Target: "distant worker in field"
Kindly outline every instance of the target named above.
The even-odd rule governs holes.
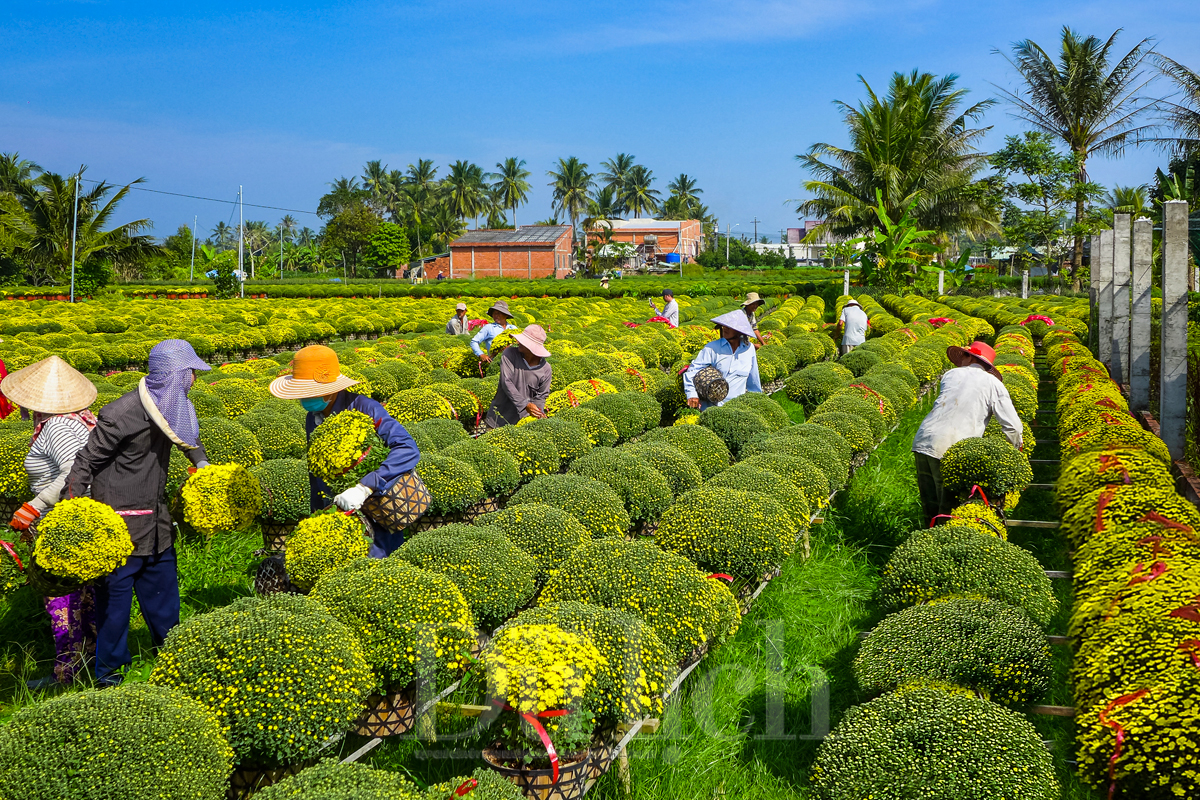
[[[679,310],[678,303],[674,300],[672,289],[664,289],[662,293],[662,297],[664,301],[664,306],[661,313],[652,299],[649,302],[656,315],[661,316],[666,319],[672,328],[677,328],[679,324]]]
[[[57,356],[51,356],[6,376],[0,384],[0,391],[32,418],[34,426],[30,449],[24,460],[24,468],[34,497],[17,510],[9,523],[13,530],[22,532],[22,540],[31,543],[37,539],[37,522],[56,504],[77,455],[86,445],[97,420],[89,410],[97,395],[96,387],[83,375]],[[55,646],[54,676],[26,682],[31,689],[44,688],[55,682],[69,685],[94,654],[96,635],[94,605],[95,587],[87,585],[63,596],[43,598]]]
[[[546,332],[540,325],[531,324],[520,333],[513,335],[518,346],[505,348],[500,357],[500,375],[498,388],[485,419],[485,424],[489,429],[517,423],[523,418],[532,416],[537,419],[545,418],[544,405],[550,393],[552,369],[547,360],[551,353],[545,348]]]
[[[312,345],[297,351],[293,359],[291,373],[277,378],[269,385],[270,394],[280,399],[297,400],[307,413],[305,422],[306,436],[310,440],[314,431],[326,418],[347,409],[365,413],[374,422],[377,434],[390,451],[376,470],[366,475],[355,485],[338,494],[321,479],[310,473],[310,509],[315,512],[333,504],[343,512],[358,512],[372,495],[386,496],[391,488],[415,468],[421,454],[408,431],[389,414],[380,403],[365,395],[346,391],[359,382],[342,374],[336,351],[322,345]],[[387,557],[405,541],[403,532],[386,529],[372,520],[372,540],[368,555],[374,558]]]
[[[840,349],[840,354],[845,355],[865,342],[866,334],[870,324],[865,312],[856,300],[850,299],[845,305],[839,319],[838,326],[842,333]]]
[[[506,301],[498,300],[486,311],[493,321],[484,325],[471,340],[470,345],[473,352],[482,362],[491,363],[492,359],[489,353],[484,350],[490,350],[493,339],[505,330],[517,328],[509,322],[513,316],[508,307]]]
[[[995,415],[1007,440],[1018,449],[1023,449],[1022,424],[999,372],[994,365],[995,351],[983,342],[975,342],[968,348],[949,346],[946,357],[957,367],[943,374],[939,395],[932,409],[923,421],[915,436],[912,448],[916,466],[918,487],[927,526],[932,523],[935,517],[950,513],[952,498],[945,497],[941,476],[940,461],[950,447],[964,439],[982,436],[989,417]]]
[[[460,302],[456,306],[456,310],[455,314],[448,322],[445,329],[446,334],[451,335],[460,335],[468,333],[467,304]]]
[[[177,446],[198,470],[210,465],[200,438],[198,415],[188,396],[197,371],[210,370],[185,340],[164,340],[153,347],[148,356],[148,373],[134,389],[100,409],[98,424],[91,431],[86,446],[77,453],[61,494],[62,499],[89,496],[113,508],[125,521],[135,549],[123,565],[96,582],[97,639],[95,677],[98,686],[115,685],[121,681],[120,671],[133,662],[127,639],[134,592],[155,649],[162,646],[168,633],[179,623],[180,605],[174,526],[165,494],[171,448]]]
[[[761,347],[764,342],[764,336],[760,332],[758,328],[758,322],[756,314],[759,308],[763,306],[764,302],[756,292],[748,292],[742,306],[750,326],[753,332],[752,336],[755,349]]]
[[[762,392],[756,350],[750,343],[753,331],[744,311],[732,311],[711,320],[717,327],[720,337],[706,344],[698,353],[682,377],[688,407],[702,410],[749,392]]]

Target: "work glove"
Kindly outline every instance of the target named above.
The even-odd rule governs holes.
[[[209,461],[200,461],[194,466],[188,468],[187,471],[188,475],[192,475],[201,470],[211,465]]]
[[[30,527],[41,515],[40,511],[28,502],[22,505],[14,514],[10,522],[10,527],[18,531],[28,531]]]
[[[360,484],[359,484],[335,496],[334,503],[340,510],[350,512],[359,510],[367,498],[372,494],[372,490]]]

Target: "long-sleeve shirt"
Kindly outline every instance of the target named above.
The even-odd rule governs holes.
[[[375,421],[377,433],[389,450],[389,454],[379,468],[363,477],[359,483],[377,493],[386,492],[398,478],[415,467],[420,457],[416,444],[406,430],[386,412],[381,404],[368,397],[343,390],[338,395],[331,406],[321,414],[309,412],[306,417],[306,434],[309,439],[317,426],[327,417],[344,410],[350,409],[367,414]],[[310,497],[311,509],[315,511],[330,505],[337,493],[322,480],[310,474]]]
[[[995,415],[1007,440],[1016,447],[1022,447],[1022,424],[1005,386],[981,365],[973,364],[948,370],[942,377],[940,393],[932,409],[923,421],[915,436],[912,450],[940,460],[951,446],[964,439],[982,436],[989,417]]]
[[[58,502],[61,491],[78,452],[87,445],[90,430],[81,421],[65,416],[54,416],[44,422],[40,433],[24,460],[24,465],[31,489],[37,495],[29,502],[43,515]]]
[[[492,322],[483,326],[471,340],[470,346],[477,357],[483,355],[485,349],[490,350],[491,344],[493,339],[505,330],[512,329],[516,329],[516,326],[510,323],[505,326]]]
[[[679,324],[679,308],[676,300],[673,297],[659,312],[656,305],[653,306],[658,314],[667,320],[672,328],[677,328]]]
[[[757,361],[756,350],[750,343],[741,344],[735,352],[728,341],[722,337],[708,343],[700,350],[683,376],[685,394],[690,399],[699,397],[694,385],[694,375],[700,370],[708,366],[713,366],[722,374],[728,385],[728,392],[726,398],[716,405],[722,405],[729,400],[748,392],[762,392],[762,388]],[[705,409],[714,404],[702,399],[701,408]]]
[[[486,420],[489,427],[497,427],[508,424],[515,424],[528,415],[527,405],[532,402],[542,409],[550,393],[552,368],[545,358],[535,367],[531,367],[516,347],[505,348],[500,360],[501,367],[498,388],[487,414]]]
[[[456,314],[448,321],[444,332],[449,335],[460,335],[468,332],[468,322],[465,316],[461,317]]]
[[[846,305],[839,319],[843,326],[842,346],[857,346],[864,343],[869,325],[869,321],[865,312],[860,306]]]
[[[98,425],[91,431],[87,444],[76,456],[62,493],[62,497],[83,497],[90,492],[92,498],[108,505],[118,512],[138,512],[123,515],[135,548],[133,556],[146,556],[166,552],[174,543],[174,530],[164,491],[167,483],[170,452],[175,443],[152,417],[152,410],[144,407],[140,391],[135,389],[102,408],[98,416]],[[180,447],[195,465],[209,460],[202,445],[196,448]]]

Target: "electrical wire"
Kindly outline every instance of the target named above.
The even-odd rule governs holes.
[[[214,202],[237,205],[237,201],[224,200],[193,195],[146,188],[130,185],[129,188],[133,190]],[[299,213],[317,215],[317,212],[264,205],[244,203],[246,207],[284,211],[292,213]],[[90,179],[81,179],[87,182],[98,184],[106,182]]]

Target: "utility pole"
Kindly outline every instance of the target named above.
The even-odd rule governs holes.
[[[242,193],[243,188],[240,184],[238,197],[239,213],[239,230],[238,253],[238,269],[241,274],[239,278],[240,288],[240,295],[244,300],[244,219]]]
[[[283,224],[281,220],[279,231],[280,241],[280,278],[283,279]]]
[[[191,264],[189,276],[189,283],[194,282],[194,270],[196,246],[196,234],[198,218],[198,215],[195,215],[194,218],[192,247],[191,258]]]
[[[73,219],[72,234],[71,269],[70,303],[75,303],[76,250],[79,196],[79,185],[81,181],[82,167],[76,177],[74,191]]]
[[[758,243],[757,229],[757,225],[760,221],[755,217],[752,221],[754,225],[754,243]]]

